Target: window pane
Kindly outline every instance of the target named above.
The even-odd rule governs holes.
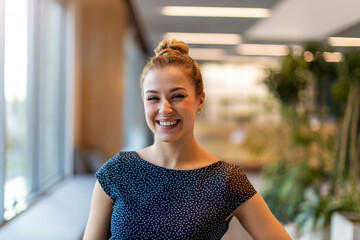
[[[28,4],[27,0],[5,0],[5,33],[4,72],[5,116],[6,137],[5,158],[5,219],[9,219],[26,207],[25,199],[29,189],[28,182],[28,168],[27,163],[28,158],[26,141],[28,132],[27,125],[28,116],[27,109],[27,55],[28,47],[27,42],[28,38],[27,23]]]
[[[61,48],[64,37],[62,33],[62,6],[55,1],[46,1],[44,8],[44,17],[43,21],[44,25],[44,38],[43,51],[44,55],[43,66],[43,88],[42,90],[43,94],[41,122],[43,120],[42,129],[42,141],[41,148],[43,159],[43,181],[46,182],[50,179],[60,175],[61,169],[61,165],[64,161],[61,158],[62,145],[61,136],[62,117],[61,112],[61,96],[64,91],[61,87],[61,81],[64,81],[61,62],[62,58],[62,53]]]

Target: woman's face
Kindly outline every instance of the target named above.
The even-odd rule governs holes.
[[[174,142],[189,137],[193,137],[193,133],[194,123],[197,111],[201,110],[204,100],[204,94],[201,96],[196,96],[193,82],[183,71],[181,67],[168,66],[168,67],[150,70],[145,76],[143,84],[144,98],[143,96],[146,120],[149,127],[154,134],[156,139],[165,142]]]

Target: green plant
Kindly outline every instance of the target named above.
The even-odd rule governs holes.
[[[299,211],[295,218],[295,221],[303,232],[309,232],[313,230],[320,230],[324,228],[330,224],[332,214],[336,212],[354,212],[360,214],[360,191],[356,191],[352,193],[347,192],[346,194],[337,196],[333,196],[330,194],[326,194],[325,196],[321,196],[318,191],[310,187],[305,190],[304,195],[304,201],[301,202]]]
[[[349,90],[346,100],[346,105],[344,115],[341,122],[338,143],[338,155],[336,159],[334,170],[334,179],[332,187],[332,193],[336,195],[340,194],[344,191],[354,192],[359,191],[358,188],[360,177],[360,116],[359,112],[360,108],[360,51],[356,51],[350,53],[345,56],[345,61],[339,65],[339,79],[337,84],[334,89],[337,89],[339,85],[348,86],[350,87],[343,91]],[[334,90],[335,96],[344,101],[339,93],[339,90]]]
[[[342,205],[333,202],[332,198],[328,196],[322,197],[317,190],[310,187],[305,190],[304,195],[304,200],[300,204],[300,209],[299,213],[295,216],[295,221],[300,227],[303,232],[309,232],[313,230],[319,230],[330,224],[331,216],[333,213],[342,209]]]
[[[318,96],[317,100],[318,110],[323,119],[327,113],[327,88],[330,84],[330,80],[337,75],[336,63],[332,62],[327,62],[324,57],[324,52],[332,52],[335,50],[331,46],[318,42],[307,42],[304,47],[304,51],[311,54],[310,55],[314,58],[308,62],[307,68],[310,73],[315,76],[317,84],[316,83],[317,87],[316,91]]]
[[[305,197],[304,193],[308,188],[312,188],[320,192],[324,182],[330,182],[331,176],[331,167],[328,163],[333,159],[333,136],[326,136],[321,132],[312,130],[308,123],[307,118],[302,117],[297,120],[299,126],[295,129],[291,128],[290,135],[290,143],[287,149],[283,149],[278,161],[264,168],[263,175],[267,181],[262,192],[263,197],[276,217],[283,223],[295,221],[297,215],[302,211],[301,207],[301,203],[305,201]]]
[[[297,57],[290,54],[286,56],[282,64],[280,71],[269,70],[268,75],[265,79],[264,83],[266,84],[268,88],[274,95],[278,97],[282,104],[289,106],[295,106],[299,103],[300,99],[300,92],[306,88],[307,78],[306,72],[308,64],[303,57]]]
[[[277,94],[284,107],[282,113],[288,121],[291,128],[290,132],[292,145],[280,156],[278,161],[264,169],[264,177],[268,180],[263,192],[264,198],[278,219],[283,222],[294,221],[305,231],[316,229],[322,229],[330,223],[331,215],[337,211],[350,211],[360,213],[360,192],[359,188],[360,174],[360,64],[360,51],[355,51],[345,55],[345,60],[334,69],[334,64],[327,64],[322,57],[321,52],[326,51],[313,43],[304,48],[312,53],[315,58],[312,62],[302,65],[301,57],[297,59],[291,56],[287,57],[283,64],[283,68],[279,73],[272,72],[265,81],[270,91]],[[321,131],[313,131],[308,125],[309,120],[307,112],[299,113],[295,107],[302,101],[298,94],[305,89],[303,80],[299,81],[299,67],[304,74],[307,70],[317,77],[318,83],[323,86],[329,84],[328,77],[339,76],[332,88],[333,99],[340,107],[344,107],[344,111],[340,112],[340,118],[339,130],[336,136],[328,138],[324,137]],[[318,92],[321,98],[320,111],[324,117],[324,92]],[[316,151],[312,151],[315,145]]]
[[[300,205],[304,200],[304,191],[312,185],[315,182],[319,181],[323,176],[323,172],[309,166],[305,161],[289,166],[289,161],[281,160],[271,168],[270,168],[265,172],[265,176],[270,178],[266,185],[262,194],[269,207],[273,211],[275,216],[282,222],[285,223],[295,221],[295,218],[300,211]]]

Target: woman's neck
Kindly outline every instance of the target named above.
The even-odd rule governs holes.
[[[202,150],[200,146],[196,142],[194,138],[190,138],[185,141],[180,142],[163,142],[156,139],[153,145],[149,149],[154,157],[157,157],[156,162],[160,165],[167,168],[175,168],[192,164],[201,154]]]

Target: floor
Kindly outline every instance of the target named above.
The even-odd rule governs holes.
[[[54,187],[51,191],[46,194],[29,209],[22,213],[0,228],[0,239],[9,240],[79,240],[83,233],[85,223],[86,223],[90,207],[91,197],[95,180],[94,176],[77,176],[66,180]]]

